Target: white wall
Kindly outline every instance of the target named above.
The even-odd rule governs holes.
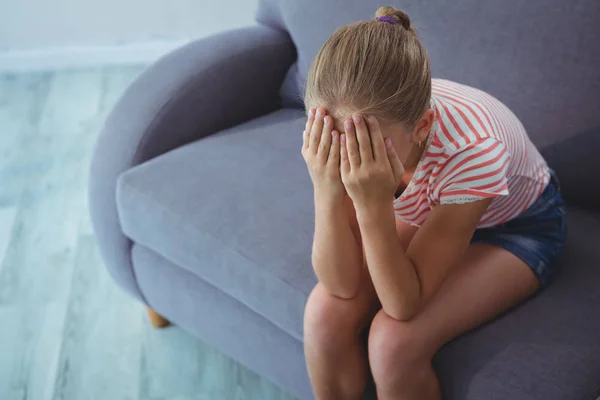
[[[193,38],[205,36],[224,30],[253,24],[257,0],[229,0],[225,2],[217,0],[0,0],[0,70],[36,69],[116,63],[126,63],[150,61],[167,51]]]

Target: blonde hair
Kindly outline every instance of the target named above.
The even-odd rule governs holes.
[[[372,114],[385,119],[402,122],[411,127],[418,121],[424,111],[428,108],[431,94],[431,76],[429,60],[425,48],[420,42],[407,14],[392,7],[380,7],[376,12],[375,17],[391,17],[397,24],[376,20],[356,22],[338,29],[322,46],[310,67],[303,100],[307,109],[323,105],[334,118],[348,118],[351,113]]]

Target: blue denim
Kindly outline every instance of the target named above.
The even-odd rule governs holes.
[[[564,249],[567,231],[566,211],[564,201],[561,195],[559,182],[555,173],[551,170],[551,179],[541,195],[531,206],[520,215],[503,224],[487,228],[477,229],[474,234],[471,243],[483,243],[504,248],[523,260],[533,271],[539,280],[541,287],[546,287],[557,273],[558,261]]]

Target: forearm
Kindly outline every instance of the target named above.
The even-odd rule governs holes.
[[[404,320],[410,319],[417,310],[420,297],[420,287],[419,278],[415,268],[403,249],[401,241],[396,232],[394,212],[392,202],[388,207],[370,209],[357,210],[357,216],[362,236],[366,260],[373,283],[384,310],[388,315],[395,319]]]
[[[344,298],[352,298],[358,290],[362,273],[363,261],[362,249],[357,239],[353,234],[348,214],[343,204],[333,204],[329,202],[315,199],[315,232],[313,246],[312,261],[315,272],[319,280],[331,294]]]

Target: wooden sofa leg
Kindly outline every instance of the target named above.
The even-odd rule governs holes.
[[[147,312],[151,323],[154,327],[158,328],[162,328],[166,327],[170,325],[170,322],[165,318],[150,308],[147,308]]]

